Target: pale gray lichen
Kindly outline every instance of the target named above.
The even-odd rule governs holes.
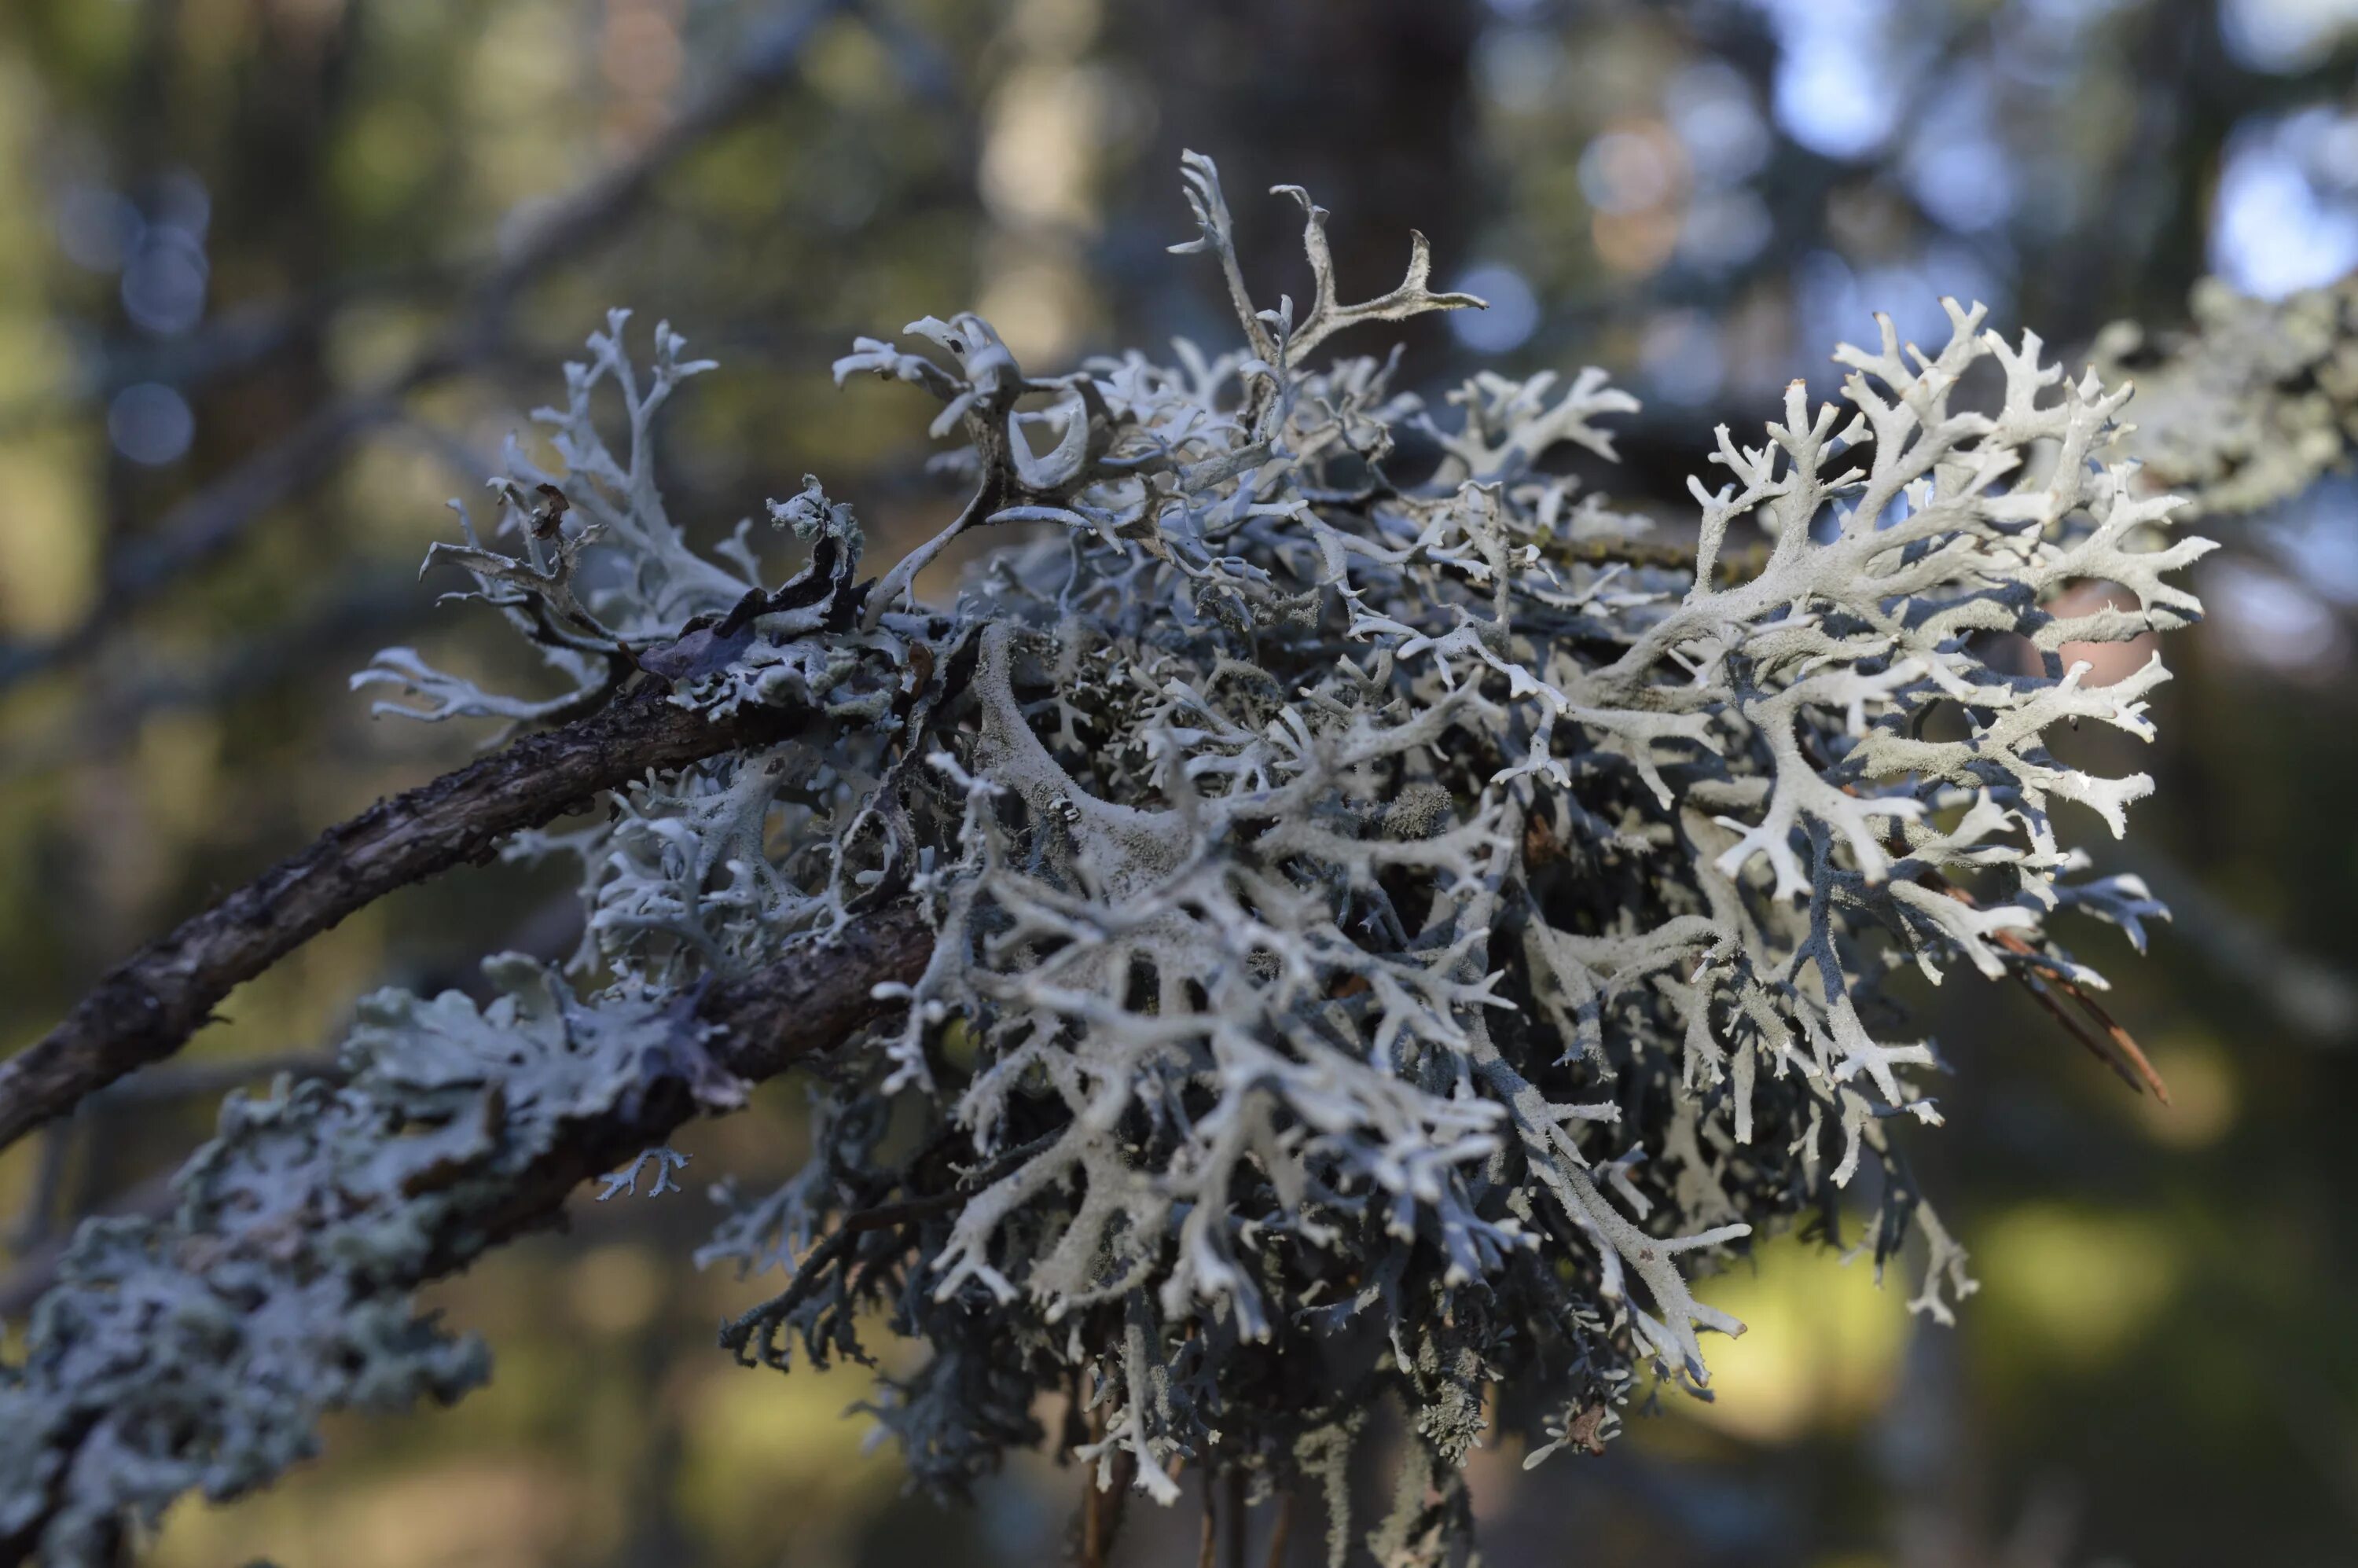
[[[1971,1284],[1963,1250],[1920,1198],[1893,1129],[1937,1120],[1931,1043],[1900,1037],[1879,980],[1898,962],[2101,986],[2049,928],[2064,909],[2138,926],[2160,912],[2133,878],[2089,879],[2054,807],[2076,802],[2117,834],[2148,779],[2099,777],[2049,751],[2047,731],[2087,719],[2143,738],[2160,663],[2100,689],[2063,651],[2187,623],[2198,607],[2169,577],[2201,553],[2109,449],[2126,392],[2072,379],[1953,302],[1944,345],[1840,350],[1848,410],[1811,409],[1798,384],[1757,448],[1720,430],[1691,571],[1545,460],[1567,443],[1609,458],[1607,419],[1636,406],[1603,375],[1473,378],[1439,419],[1395,384],[1396,359],[1311,360],[1343,328],[1477,303],[1430,291],[1422,242],[1400,288],[1358,307],[1338,297],[1319,211],[1300,191],[1315,297],[1256,308],[1212,164],[1188,157],[1189,200],[1238,310],[1240,349],[1109,358],[1034,378],[978,317],[912,323],[924,352],[867,339],[835,367],[930,392],[972,495],[952,526],[863,585],[858,527],[815,483],[772,513],[811,543],[808,568],[773,590],[743,526],[713,566],[664,518],[647,453],[653,408],[691,370],[667,330],[643,393],[611,323],[557,412],[562,475],[511,457],[500,525],[516,545],[448,552],[546,652],[568,688],[546,701],[494,697],[395,651],[364,678],[406,685],[429,717],[553,713],[637,667],[701,710],[787,701],[814,715],[798,738],[633,784],[594,827],[524,837],[514,852],[579,860],[590,927],[575,966],[642,1006],[896,896],[925,901],[939,938],[900,1023],[828,1061],[809,1166],[768,1197],[737,1195],[705,1258],[792,1279],[723,1335],[748,1362],[855,1356],[879,1329],[925,1342],[931,1357],[871,1403],[922,1481],[955,1490],[1043,1432],[1040,1395],[1068,1395],[1059,1447],[1170,1502],[1183,1464],[1326,1486],[1339,1514],[1341,1456],[1386,1398],[1409,1417],[1400,1507],[1370,1540],[1394,1561],[1422,1561],[1470,1527],[1458,1462],[1503,1416],[1561,1447],[1600,1447],[1643,1375],[1704,1391],[1704,1333],[1741,1330],[1688,1283],[1761,1230],[1804,1219],[1835,1231],[1845,1189],[1866,1192],[1877,1264],[1918,1239],[1920,1310],[1944,1321]],[[959,533],[1017,529],[945,611],[914,602],[917,576]],[[334,1189],[315,1135],[272,1177],[244,1152],[249,1108],[215,1154],[301,1205]],[[16,1385],[29,1423],[81,1406],[60,1368]],[[36,1345],[82,1342],[63,1314],[119,1310],[86,1272]],[[607,453],[590,401],[611,385],[626,406],[631,457]],[[2088,578],[2118,584],[2136,603],[2067,614],[2061,590]],[[416,1230],[415,1204],[379,1183],[368,1236]],[[204,1476],[94,1489],[83,1519]],[[1722,557],[1746,530],[1766,537],[1760,569],[1720,587]],[[386,1384],[438,1392],[462,1379],[430,1357]],[[435,1060],[429,1027],[371,1061]],[[1977,365],[1998,387],[1986,411],[1955,403]],[[341,1209],[297,1248],[346,1247]]]
[[[151,1525],[181,1492],[230,1498],[265,1483],[315,1450],[319,1418],[334,1408],[391,1409],[457,1398],[489,1373],[481,1343],[452,1336],[409,1298],[414,1284],[502,1239],[485,1229],[517,1178],[580,1124],[618,1113],[658,1085],[676,1082],[715,1108],[736,1103],[738,1086],[711,1067],[676,999],[612,997],[590,1006],[535,963],[511,955],[485,965],[501,994],[483,1010],[455,991],[428,1000],[394,990],[365,998],[340,1059],[341,1082],[283,1077],[260,1096],[231,1095],[217,1135],[178,1175],[177,1209],[168,1219],[107,1218],[85,1222],[30,1320],[22,1360],[0,1369],[0,1538],[39,1526],[44,1561],[111,1562],[108,1541],[124,1519]]]
[[[1029,1395],[1075,1383],[1095,1435],[1074,1451],[1169,1501],[1179,1462],[1285,1470],[1304,1435],[1390,1392],[1445,1471],[1486,1424],[1481,1390],[1503,1379],[1584,1444],[1603,1440],[1639,1365],[1701,1390],[1704,1332],[1740,1326],[1692,1294],[1685,1274],[1764,1226],[1825,1212],[1866,1163],[1880,1166],[1877,1260],[1921,1236],[1920,1310],[1944,1320],[1970,1283],[1962,1251],[1898,1165],[1891,1119],[1935,1123],[1929,1042],[1888,1039],[1877,980],[1891,960],[2103,984],[2048,932],[2059,908],[2135,923],[2158,911],[2132,879],[2087,879],[2053,812],[2071,801],[2117,832],[2149,779],[2099,777],[2050,753],[2046,732],[2087,719],[2142,738],[2160,663],[2100,689],[2061,651],[2188,623],[2199,608],[2169,578],[2208,546],[2163,537],[2170,508],[2108,452],[2125,393],[2063,374],[1957,305],[1938,351],[1843,348],[1847,412],[1809,409],[1798,384],[1758,448],[1720,433],[1693,574],[1586,563],[1638,525],[1537,465],[1563,442],[1611,455],[1603,418],[1635,406],[1592,369],[1568,385],[1483,374],[1452,396],[1463,418],[1443,430],[1375,358],[1313,365],[1305,350],[1337,323],[1469,303],[1424,292],[1422,260],[1377,309],[1338,304],[1315,207],[1305,235],[1318,293],[1307,312],[1252,308],[1210,164],[1190,160],[1191,200],[1239,308],[1240,351],[1093,361],[1079,376],[1031,380],[976,318],[912,327],[943,359],[866,339],[837,367],[930,389],[977,491],[955,525],[883,579],[862,623],[890,627],[914,570],[964,528],[1021,522],[1061,530],[985,560],[927,665],[972,674],[838,829],[833,854],[934,900],[943,935],[903,1030],[837,1087],[812,1169],[733,1221],[720,1255],[783,1263],[903,1179],[876,1159],[876,1105],[912,1092],[976,1159],[1033,1149],[955,1208],[813,1255],[779,1308],[738,1326],[740,1349],[781,1363],[789,1328],[818,1357],[850,1348],[860,1300],[944,1352],[884,1409],[921,1475],[951,1483],[1030,1432]],[[1709,586],[1736,528],[1768,535],[1766,566],[1731,587]],[[2078,615],[2050,608],[2069,583],[2115,582],[2136,602]],[[1961,379],[1986,362],[1999,389],[1988,412],[1952,406]],[[1365,1334],[1391,1347],[1371,1375],[1346,1346]]]
[[[2189,323],[2181,330],[2156,333],[2126,321],[2105,328],[2091,351],[2096,369],[2108,379],[2134,375],[2138,384],[2136,445],[2153,482],[2188,494],[2188,516],[2252,513],[2298,494],[2327,472],[2346,467],[2358,439],[2358,279],[2305,291],[2276,302],[2243,297],[2221,279],[2205,278],[2190,293]]]

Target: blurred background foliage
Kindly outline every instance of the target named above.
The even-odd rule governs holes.
[[[343,815],[469,757],[486,733],[373,720],[343,676],[388,643],[471,670],[514,657],[496,623],[439,610],[414,567],[609,303],[671,320],[725,366],[679,400],[663,459],[673,514],[714,535],[816,471],[891,550],[948,514],[923,473],[925,410],[887,386],[830,387],[825,366],[853,335],[974,306],[1038,369],[1177,331],[1224,343],[1233,329],[1203,268],[1163,253],[1187,232],[1174,171],[1183,145],[1221,161],[1260,290],[1307,293],[1294,219],[1260,189],[1300,181],[1327,206],[1347,287],[1388,284],[1421,227],[1446,279],[1492,305],[1408,331],[1410,378],[1435,395],[1485,356],[1520,369],[1603,363],[1644,398],[1611,488],[1675,535],[1715,422],[1756,428],[1791,376],[1833,394],[1827,351],[1882,307],[1922,334],[1952,292],[2072,351],[2113,318],[2174,323],[2200,275],[2274,296],[2358,267],[2358,6],[2346,0],[5,0],[0,6],[0,1048],[34,1038],[105,964]],[[1786,1239],[1705,1292],[1753,1326],[1715,1356],[1717,1402],[1681,1401],[1606,1455],[1521,1471],[1520,1439],[1476,1456],[1490,1562],[1837,1566],[2358,1563],[2358,956],[2346,910],[2358,845],[2347,802],[2358,774],[2358,489],[2333,480],[2271,515],[2230,523],[2200,582],[2213,619],[2170,647],[2153,799],[2107,863],[2144,872],[2180,912],[2147,962],[2088,936],[2179,1104],[2134,1099],[2016,994],[1957,980],[1921,1004],[1957,1076],[1946,1130],[1914,1141],[1985,1283],[1955,1332],[1914,1324],[1859,1263]],[[741,1371],[708,1338],[760,1285],[688,1270],[708,1216],[695,1194],[585,1212],[440,1292],[497,1348],[497,1381],[452,1412],[335,1426],[327,1458],[266,1497],[171,1517],[156,1563],[486,1564],[1022,1565],[1059,1556],[1077,1477],[1025,1460],[959,1513],[902,1494],[893,1454],[862,1450],[864,1374]],[[0,1161],[13,1314],[75,1214],[153,1205],[228,1081],[331,1044],[356,995],[373,985],[468,986],[481,951],[569,947],[571,901],[549,879],[492,865],[388,899],[239,992],[183,1058]],[[802,1136],[793,1085],[692,1142],[698,1175],[783,1172]],[[1138,1509],[1123,1559],[1192,1563],[1195,1519]]]

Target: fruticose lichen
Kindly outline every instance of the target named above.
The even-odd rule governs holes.
[[[1247,290],[1213,165],[1188,157],[1188,199],[1235,305],[1241,343],[1031,377],[984,320],[925,319],[837,362],[930,394],[969,501],[945,533],[862,584],[859,527],[816,483],[771,512],[812,545],[807,568],[774,590],[744,527],[708,560],[666,519],[652,479],[651,416],[691,365],[666,328],[643,387],[611,322],[548,420],[564,468],[542,472],[512,448],[498,538],[446,549],[566,678],[547,700],[494,697],[394,649],[361,678],[406,689],[424,717],[548,718],[644,670],[695,708],[792,703],[817,716],[795,740],[645,780],[585,831],[526,836],[514,852],[578,860],[590,929],[574,968],[605,993],[589,1060],[628,1050],[622,1020],[890,899],[923,900],[939,939],[899,1022],[828,1060],[809,1167],[774,1195],[735,1195],[706,1258],[790,1281],[723,1335],[748,1363],[864,1355],[871,1336],[913,1336],[931,1354],[872,1403],[920,1480],[952,1490],[1043,1439],[1167,1503],[1184,1466],[1242,1474],[1256,1494],[1338,1474],[1373,1405],[1395,1401],[1408,1433],[1398,1509],[1368,1539],[1390,1562],[1422,1562],[1469,1528],[1458,1462],[1504,1420],[1553,1450],[1600,1448],[1650,1381],[1704,1390],[1707,1333],[1740,1331],[1689,1286],[1762,1232],[1806,1219],[1832,1240],[1855,1194],[1877,1265],[1913,1246],[1916,1308],[1945,1322],[1971,1278],[1901,1161],[1905,1137],[1939,1121],[1933,1044],[1905,1034],[1879,984],[1894,964],[2100,988],[2050,928],[2064,910],[2138,927],[2158,910],[2134,879],[2088,877],[2057,806],[2074,802],[2117,834],[2147,778],[2096,776],[2047,749],[2051,729],[2089,720],[2144,738],[2161,663],[2098,688],[2067,650],[2188,623],[2199,607],[2169,577],[2208,546],[2165,536],[2170,510],[2112,450],[2126,391],[2070,377],[1952,302],[1945,344],[1840,349],[1845,407],[1812,408],[1799,383],[1757,446],[1719,430],[1691,567],[1549,460],[1563,446],[1610,458],[1609,420],[1637,406],[1603,375],[1475,376],[1433,411],[1396,384],[1398,357],[1316,357],[1338,330],[1478,302],[1430,290],[1422,240],[1399,288],[1357,307],[1339,300],[1318,209],[1298,189],[1315,297],[1264,309]],[[555,1002],[450,1022],[440,1004],[381,1004],[347,1087],[306,1087],[233,1108],[172,1228],[91,1230],[5,1395],[6,1441],[142,1408],[126,1379],[200,1390],[236,1430],[196,1454],[158,1437],[83,1449],[75,1519],[245,1484],[291,1458],[323,1405],[458,1391],[479,1366],[401,1312],[356,1319],[341,1304],[370,1249],[416,1246],[420,1143],[372,1133],[413,1094],[500,1094],[512,1119],[548,1077],[467,1044],[465,1088],[430,1067],[447,1039],[530,1038]],[[213,1340],[281,1321],[365,1369],[357,1387],[312,1372],[203,1382]],[[961,531],[1006,532],[946,608],[916,602],[916,575]],[[220,1233],[255,1306],[241,1323],[190,1249]],[[611,385],[625,404],[629,457],[608,452],[591,406]],[[2054,609],[2061,589],[2093,579],[2127,590],[2084,615]]]

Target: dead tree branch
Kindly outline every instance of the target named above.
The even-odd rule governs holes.
[[[552,819],[652,769],[674,768],[742,746],[783,738],[801,724],[799,714],[750,707],[718,720],[670,704],[656,686],[643,688],[579,720],[519,740],[497,753],[394,797],[330,829],[312,844],[115,967],[42,1039],[0,1065],[0,1148],[66,1110],[97,1089],[177,1050],[233,988],[355,911],[398,888],[488,855],[505,837]]]

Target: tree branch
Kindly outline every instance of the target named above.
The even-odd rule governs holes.
[[[747,707],[719,719],[671,705],[656,683],[572,723],[518,740],[500,752],[373,806],[321,835],[318,840],[110,970],[56,1028],[0,1066],[0,1149],[125,1074],[173,1054],[235,986],[375,899],[454,866],[483,859],[508,835],[543,824],[650,770],[674,768],[739,747],[780,740],[801,727],[799,712]]]
[[[183,1422],[167,1436],[153,1424],[157,1410],[203,1410],[216,1377],[260,1400],[289,1399],[271,1414],[311,1423],[331,1409],[385,1404],[395,1385],[450,1399],[481,1376],[480,1367],[436,1359],[426,1372],[409,1293],[518,1235],[554,1222],[577,1184],[662,1142],[688,1119],[735,1101],[735,1087],[716,1098],[711,1086],[767,1078],[843,1042],[898,1004],[876,997],[878,987],[914,982],[925,967],[936,937],[922,903],[906,898],[795,943],[762,968],[710,983],[669,1030],[615,1058],[636,1065],[625,1080],[603,1080],[592,1098],[554,1106],[509,1101],[496,1078],[480,1088],[458,1125],[488,1132],[449,1162],[403,1160],[427,1132],[409,1121],[422,1107],[397,1065],[372,1060],[356,1032],[350,1087],[276,1101],[256,1118],[225,1112],[222,1137],[185,1168],[178,1220],[135,1247],[129,1266],[104,1230],[86,1232],[64,1286],[36,1311],[25,1377],[5,1390],[14,1415],[39,1423],[0,1457],[0,1563],[21,1563],[38,1552],[78,1552],[194,1484],[222,1500],[265,1484],[304,1447],[272,1448],[266,1465],[223,1453],[243,1441],[254,1410]],[[247,1314],[308,1314],[302,1332],[234,1336],[191,1363],[178,1331],[186,1320],[233,1305]],[[215,1203],[209,1183],[242,1157],[256,1161],[272,1184],[269,1212]],[[143,1362],[113,1382],[82,1377],[70,1358],[103,1343]],[[345,1167],[290,1169],[283,1157],[307,1139],[353,1162]],[[381,1329],[390,1315],[411,1328],[346,1345],[338,1334],[362,1319]],[[150,1314],[159,1292],[185,1302],[168,1324]],[[352,1377],[352,1357],[382,1357],[375,1377]],[[106,1288],[110,1268],[147,1271]]]
[[[709,984],[698,1000],[694,1015],[714,1031],[704,1044],[715,1065],[735,1078],[755,1084],[777,1076],[806,1058],[836,1048],[864,1026],[901,1005],[873,997],[877,986],[913,984],[923,973],[934,945],[935,932],[919,901],[905,898],[852,920],[832,936],[804,939],[756,970]],[[489,1246],[552,1222],[573,1188],[666,1139],[703,1110],[685,1080],[668,1079],[648,1086],[648,1091],[605,1118],[570,1124],[568,1138],[489,1205],[455,1217],[438,1237],[431,1270],[418,1282],[462,1269]]]

